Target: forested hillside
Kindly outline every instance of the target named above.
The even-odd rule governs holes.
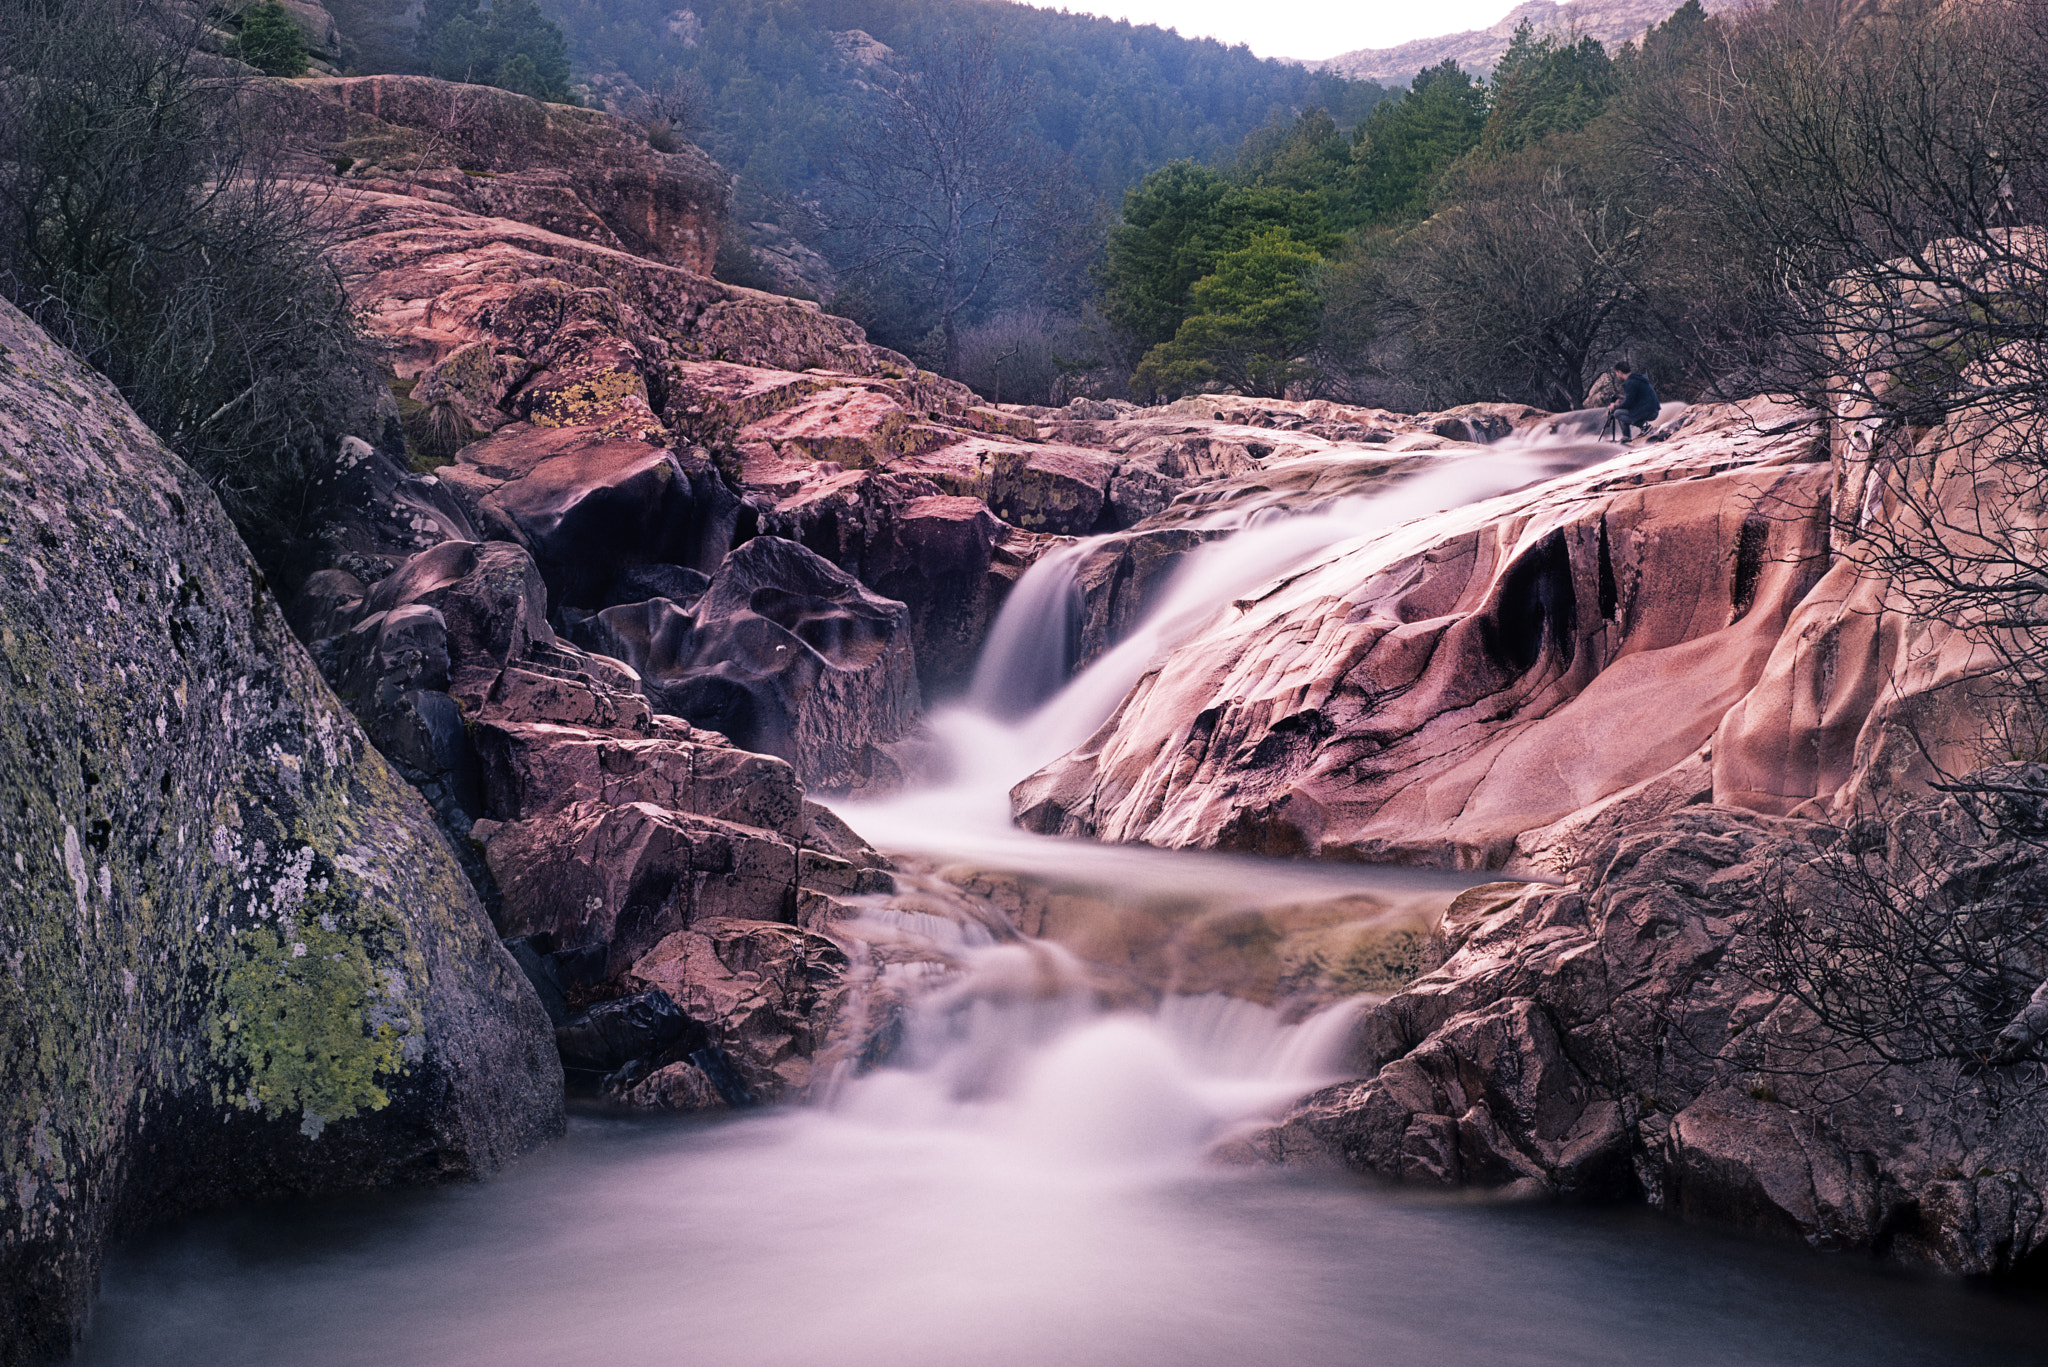
[[[1152,174],[1127,196],[1098,273],[1101,311],[1121,337],[1132,390],[1140,399],[1227,388],[1270,394],[1321,393],[1408,406],[1502,399],[1562,410],[1580,405],[1615,360],[1632,356],[1673,393],[1691,396],[1734,373],[1753,386],[1760,373],[1758,310],[1769,306],[1768,264],[1754,259],[1752,228],[1732,218],[1726,188],[1708,163],[1725,131],[1712,131],[1709,54],[1726,46],[1724,23],[1690,0],[1636,43],[1609,52],[1590,36],[1571,41],[1521,25],[1486,83],[1447,60],[1419,74],[1410,89],[1378,105],[1349,135],[1315,112],[1248,139],[1231,163],[1173,165]],[[1745,32],[1763,52],[1781,48],[1755,24]],[[1737,166],[1729,174],[1777,177],[1782,168]]]
[[[1045,398],[1061,370],[1096,369],[1119,354],[1121,338],[1080,329],[1093,263],[1122,194],[1150,172],[1175,161],[1227,162],[1247,139],[1278,136],[1304,113],[1349,130],[1388,96],[1380,86],[1158,28],[992,0],[694,0],[507,0],[486,10],[474,0],[430,0],[415,22],[401,0],[333,0],[353,72],[423,71],[555,99],[580,98],[642,122],[656,147],[682,137],[701,145],[738,177],[718,275],[735,283],[810,296],[864,324],[877,340],[989,386],[1007,366],[1013,396]],[[877,204],[930,167],[881,165],[908,144],[878,130],[906,113],[905,97],[923,101],[933,137],[979,139],[978,148],[920,154],[953,157],[950,175],[976,184],[970,202],[945,207],[979,225],[942,262],[905,238],[929,204],[902,204],[896,221],[877,221]],[[936,108],[972,88],[978,108]],[[964,60],[976,73],[941,91]]]
[[[1249,50],[1146,26],[1007,3],[948,3],[943,0],[695,0],[685,9],[672,0],[545,0],[544,8],[564,27],[578,72],[598,79],[615,72],[650,90],[681,78],[694,83],[702,124],[692,132],[705,148],[760,189],[780,193],[804,189],[883,53],[837,36],[858,30],[889,49],[910,53],[967,30],[991,34],[1005,66],[1040,89],[1028,130],[1073,159],[1077,193],[1114,196],[1145,173],[1175,158],[1205,159],[1229,149],[1276,114],[1324,106],[1348,127],[1383,96],[1379,87],[1289,63],[1257,59]]]

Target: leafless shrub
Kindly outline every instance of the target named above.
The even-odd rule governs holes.
[[[709,95],[701,80],[692,73],[671,71],[662,77],[642,98],[639,114],[646,128],[649,145],[657,152],[676,152],[693,137],[709,112]]]
[[[988,322],[965,329],[959,337],[957,366],[952,375],[988,398],[998,403],[1045,404],[1054,402],[1054,392],[1062,376],[1087,366],[1091,355],[1091,340],[1079,321],[1038,307],[1025,307],[1001,313]]]
[[[1591,165],[1612,156],[1611,148],[1561,156],[1545,147],[1465,175],[1454,207],[1425,224],[1402,256],[1400,311],[1407,317],[1410,356],[1441,385],[1445,401],[1519,398],[1558,410],[1583,407],[1587,386],[1640,323],[1641,278],[1652,240],[1650,222],[1627,197],[1612,168]]]
[[[1727,964],[1772,1006],[1729,1046],[1727,1059],[1760,1079],[1794,1080],[1798,1093],[1824,1106],[1908,1086],[1970,1098],[1993,1123],[2014,1103],[2037,1104],[2048,1092],[2048,1070],[2036,1063],[2048,1025],[2042,986],[2048,971],[2048,771],[2036,766],[2005,766],[1980,773],[1968,791],[1904,808],[1889,821],[1866,821],[1844,830],[1832,847],[1783,860],[1772,869],[1743,934],[1731,947]]]
[[[0,290],[65,344],[110,376],[149,426],[211,483],[258,553],[275,552],[296,534],[312,485],[329,463],[338,436],[372,428],[374,379],[352,309],[322,250],[319,203],[277,177],[259,154],[248,82],[207,70],[189,19],[144,0],[28,0],[0,9]]]

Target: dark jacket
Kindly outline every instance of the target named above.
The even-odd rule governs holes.
[[[1620,411],[1632,424],[1643,425],[1654,421],[1660,409],[1660,400],[1653,386],[1646,376],[1641,374],[1631,374],[1625,381],[1621,398]]]

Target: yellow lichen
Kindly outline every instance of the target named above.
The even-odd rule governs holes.
[[[419,1028],[418,1012],[403,999],[401,986],[381,981],[362,942],[335,926],[331,917],[312,914],[327,898],[307,901],[305,920],[256,927],[236,935],[240,953],[224,974],[210,1038],[216,1052],[234,1067],[246,1090],[231,1099],[240,1106],[302,1112],[311,1120],[330,1122],[383,1108],[390,1100],[382,1082],[405,1071],[403,1040]]]

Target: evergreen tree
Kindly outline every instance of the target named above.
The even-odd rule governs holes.
[[[497,0],[485,9],[481,0],[427,0],[420,22],[419,52],[429,74],[445,79],[497,86],[554,102],[569,101],[570,66],[567,43],[559,26],[542,14],[535,0]]]
[[[1369,221],[1389,222],[1425,216],[1435,181],[1447,167],[1479,143],[1488,115],[1486,92],[1449,58],[1441,64],[1418,73],[1407,95],[1376,108],[1357,134],[1360,208]]]
[[[1302,356],[1315,342],[1318,326],[1318,299],[1308,280],[1322,258],[1283,227],[1260,231],[1244,248],[1221,255],[1213,273],[1197,282],[1190,292],[1191,312],[1171,340],[1150,350],[1132,378],[1134,391],[1165,396],[1219,384],[1246,394],[1280,398],[1289,384],[1310,372]]]
[[[1320,191],[1266,185],[1236,186],[1215,170],[1180,161],[1152,174],[1126,195],[1123,220],[1109,235],[1098,280],[1103,289],[1103,315],[1142,349],[1169,340],[1189,315],[1195,283],[1217,270],[1219,261],[1228,253],[1244,249],[1260,234],[1277,228],[1313,252],[1330,251],[1342,238],[1331,222],[1327,197]]]
[[[1598,40],[1586,36],[1574,44],[1561,44],[1552,34],[1536,38],[1526,19],[1517,29],[1493,77],[1490,113],[1481,138],[1480,153],[1490,159],[1513,152],[1554,133],[1578,131],[1605,109],[1616,88],[1615,68]]]
[[[241,15],[241,24],[236,46],[237,56],[270,76],[295,77],[305,73],[308,61],[308,48],[298,24],[277,0],[261,0]]]

